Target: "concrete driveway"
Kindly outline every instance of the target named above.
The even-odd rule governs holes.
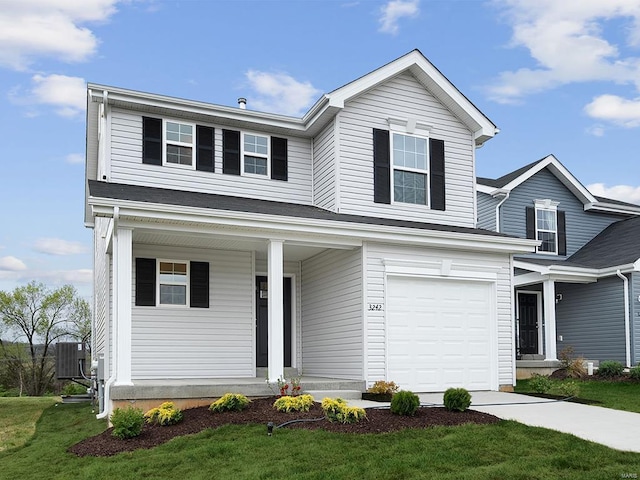
[[[472,392],[472,409],[491,414],[503,419],[513,420],[527,425],[546,428],[566,433],[619,450],[636,452],[640,453],[640,414],[599,407],[567,402],[560,402],[512,393],[496,392]],[[443,393],[418,394],[423,404],[442,405]],[[350,404],[365,407],[380,406],[380,403],[353,400],[349,400]]]

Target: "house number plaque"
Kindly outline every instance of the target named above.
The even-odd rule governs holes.
[[[383,311],[383,304],[369,303],[368,306],[368,311]]]

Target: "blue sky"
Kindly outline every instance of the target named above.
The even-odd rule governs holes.
[[[89,300],[91,295],[91,231],[83,226],[86,81],[235,107],[238,96],[247,97],[249,109],[301,116],[320,96],[416,48],[418,49],[501,129],[501,133],[477,151],[477,174],[494,178],[552,153],[593,193],[640,204],[640,0],[497,0],[493,1],[347,0],[325,1],[0,0],[0,134],[3,166],[0,193],[0,290],[10,290],[33,279],[54,287],[70,282]]]

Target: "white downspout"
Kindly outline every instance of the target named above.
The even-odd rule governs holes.
[[[506,193],[504,197],[497,205],[495,209],[496,219],[496,232],[500,232],[500,208],[507,199],[508,199],[510,195],[510,191],[506,191]]]
[[[626,367],[631,368],[630,336],[630,320],[629,297],[629,283],[627,277],[623,275],[618,268],[616,274],[619,278],[623,280],[624,290],[624,302],[625,324],[625,337],[626,359]]]
[[[117,342],[114,341],[112,347],[112,363],[111,374],[104,387],[103,411],[96,415],[96,419],[101,419],[108,418],[109,414],[110,393],[110,389],[116,378],[116,357]],[[115,205],[113,212],[113,235],[117,237],[117,232],[119,220],[119,207]],[[117,330],[117,319],[112,317],[113,321],[113,328],[112,337],[115,341]],[[113,295],[114,305],[112,305],[112,312],[117,312],[117,295]]]

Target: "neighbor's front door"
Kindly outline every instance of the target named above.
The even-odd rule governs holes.
[[[518,293],[518,316],[519,322],[520,354],[538,354],[538,295],[530,293]]]
[[[256,279],[256,367],[268,367],[268,284],[267,277],[259,275]],[[291,287],[292,283],[290,278],[285,277],[283,280],[283,293],[284,337],[284,367],[291,367]]]

